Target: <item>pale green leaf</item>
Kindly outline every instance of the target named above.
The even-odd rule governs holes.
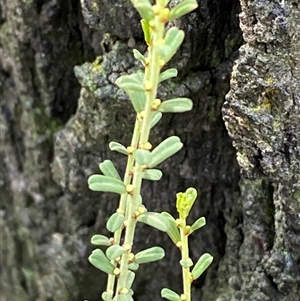
[[[151,129],[152,128],[159,122],[162,117],[162,113],[157,111],[155,111],[152,118],[150,125]]]
[[[124,215],[117,212],[115,212],[115,213],[111,215],[107,222],[106,227],[110,232],[114,232],[121,228],[123,225],[125,217]]]
[[[162,259],[165,255],[164,249],[163,249],[160,247],[152,247],[139,252],[136,255],[135,253],[134,261],[139,264],[151,262],[156,261]]]
[[[126,192],[126,188],[124,183],[120,180],[110,177],[102,175],[94,174],[95,175],[91,175],[88,179],[88,185],[91,190],[96,191],[111,192],[115,193],[122,194]]]
[[[161,295],[162,297],[171,301],[182,301],[179,295],[175,292],[167,288],[165,288],[161,290]]]
[[[142,165],[147,165],[151,159],[151,155],[150,151],[142,149],[137,149],[134,153],[134,157],[136,161],[137,162]]]
[[[119,180],[121,180],[121,178],[119,174],[112,161],[110,160],[106,160],[99,164],[99,167],[102,172],[105,176],[109,176],[115,178]]]
[[[201,275],[209,266],[212,262],[213,261],[213,257],[208,253],[204,253],[199,259],[193,268],[191,273],[192,275],[193,280],[194,280],[198,279]]]
[[[91,239],[91,243],[94,245],[105,246],[110,246],[111,244],[110,239],[103,235],[100,235],[96,234],[98,235],[93,235]]]
[[[162,102],[158,109],[159,112],[166,113],[179,113],[186,112],[191,110],[193,106],[193,102],[188,98],[177,98],[168,100]]]
[[[109,143],[109,146],[110,150],[115,151],[116,151],[123,154],[128,155],[127,149],[121,144],[117,142],[112,141],[112,142]]]
[[[202,217],[198,219],[192,224],[191,228],[191,232],[189,233],[191,233],[197,230],[206,225],[206,219],[203,217]]]
[[[142,214],[137,217],[137,221],[144,223],[153,227],[161,231],[165,232],[168,230],[169,226],[169,220],[165,217],[160,214],[161,213],[153,212],[147,212]]]
[[[176,19],[184,15],[189,13],[198,7],[198,5],[197,0],[183,0],[173,8],[171,10],[169,16],[169,21]]]
[[[162,176],[162,172],[158,169],[146,169],[143,173],[142,177],[144,178],[142,179],[153,180],[151,181],[156,181],[160,180]]]
[[[95,249],[89,257],[88,259],[92,265],[96,266],[95,267],[108,274],[113,274],[115,267],[108,259],[105,255],[102,250],[98,249]]]
[[[113,245],[108,248],[107,247],[106,254],[107,258],[111,260],[117,259],[116,258],[121,256],[125,251],[126,253],[126,249],[119,245]]]
[[[180,141],[179,137],[175,136],[171,136],[160,143],[151,153],[151,160],[148,165],[149,168],[152,168],[156,166],[165,160],[170,157],[181,149],[183,145]]]
[[[161,82],[177,76],[178,72],[176,68],[171,68],[169,69],[168,69],[162,72],[159,76],[159,82]]]
[[[167,231],[168,236],[169,236],[174,243],[176,245],[179,240],[180,242],[180,235],[178,227],[176,223],[176,221],[172,215],[167,212],[162,212],[161,215],[162,215],[169,219],[169,227]]]

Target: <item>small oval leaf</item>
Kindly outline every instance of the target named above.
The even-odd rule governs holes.
[[[168,230],[169,226],[169,220],[165,217],[160,214],[161,213],[153,212],[147,212],[142,214],[137,217],[137,221],[144,223],[153,227],[161,231],[165,232]]]
[[[118,78],[115,82],[117,85],[125,91],[128,92],[128,90],[139,91],[144,92],[145,90],[143,84],[138,78],[135,73],[131,75],[123,75]]]
[[[122,301],[134,301],[131,294],[129,293],[125,294],[120,294],[119,297],[119,299],[117,300]]]
[[[156,166],[165,160],[173,155],[181,149],[183,145],[180,141],[179,137],[175,136],[171,136],[160,143],[151,153],[151,159],[148,165],[149,168],[152,168]]]
[[[113,295],[114,294],[109,293],[106,291],[104,292],[103,292],[101,296],[104,301],[107,301],[112,299]]]
[[[176,68],[171,68],[169,69],[168,69],[162,72],[159,76],[159,82],[161,82],[177,76],[178,72]]]
[[[192,233],[197,230],[206,225],[206,219],[203,217],[202,217],[198,219],[192,224],[191,228],[191,232],[189,233]]]
[[[162,54],[162,59],[166,62],[168,62],[173,56],[177,51],[179,47],[182,43],[185,35],[183,31],[178,29],[177,27],[172,27],[167,30],[167,32],[165,36],[165,44],[160,47],[161,49],[165,49],[162,51],[166,53]]]
[[[117,259],[116,258],[121,256],[125,251],[126,253],[126,249],[119,245],[113,245],[108,248],[107,247],[106,254],[107,258],[111,260]]]
[[[189,268],[189,267],[193,266],[193,260],[192,262],[191,258],[186,258],[188,259],[181,259],[180,261],[180,265],[185,268]]]
[[[125,216],[119,213],[116,212],[112,215],[111,215],[107,222],[106,227],[110,232],[114,232],[121,228],[124,222]]]
[[[176,245],[179,240],[180,242],[180,235],[178,227],[176,223],[176,221],[172,215],[167,212],[162,212],[161,215],[162,215],[169,219],[169,227],[167,231],[168,236],[169,236],[174,243]]]
[[[93,235],[91,239],[91,243],[94,245],[105,246],[110,246],[111,244],[110,239],[103,235]]]
[[[160,112],[165,113],[179,113],[186,112],[191,110],[193,106],[193,102],[188,98],[176,98],[174,99],[167,100],[163,102],[162,102],[158,109]]]
[[[151,158],[151,154],[150,151],[142,149],[137,149],[134,153],[134,157],[136,161],[137,162],[142,165],[147,165],[149,162]]]
[[[150,128],[152,128],[159,122],[162,117],[162,113],[160,112],[156,112],[158,111],[154,112],[150,125]]]
[[[171,9],[168,20],[170,21],[178,18],[192,11],[198,7],[198,4],[196,0],[184,0]]]
[[[151,262],[156,261],[162,259],[165,255],[165,250],[160,247],[152,247],[139,252],[136,255],[135,253],[134,261],[139,264]]]
[[[182,301],[179,295],[175,292],[167,288],[165,288],[161,290],[161,295],[162,297],[171,301]]]
[[[108,274],[113,274],[115,268],[114,266],[108,259],[105,255],[102,250],[98,249],[94,249],[92,253],[88,258],[88,259],[92,265],[96,266],[95,267]]]
[[[91,190],[94,191],[112,192],[115,193],[122,194],[126,192],[125,184],[120,180],[110,177],[102,175],[94,174],[95,175],[91,175],[88,179],[88,185]]]
[[[136,59],[140,61],[145,65],[146,61],[144,56],[136,49],[133,49],[133,54],[135,58]]]
[[[131,262],[128,266],[129,269],[133,271],[134,271],[138,270],[139,266],[139,264],[135,262]]]
[[[203,272],[207,269],[212,262],[213,261],[213,257],[208,253],[204,253],[199,259],[195,265],[191,273],[192,275],[193,280],[195,280],[200,277]]]
[[[158,169],[148,169],[143,172],[143,177],[142,175],[143,179],[145,179],[154,181],[158,181],[160,180],[162,176],[162,172]]]
[[[132,288],[131,287],[134,281],[135,277],[135,273],[129,270],[128,270],[127,274],[126,283],[126,287],[128,290]]]
[[[123,154],[128,155],[127,149],[121,144],[117,142],[112,141],[112,142],[109,143],[109,146],[110,150],[115,151],[116,151]]]
[[[151,20],[154,18],[154,12],[152,8],[152,6],[149,1],[133,1],[135,9],[138,11],[142,19],[143,19],[149,22]]]
[[[112,161],[110,160],[106,160],[99,164],[99,167],[102,172],[105,176],[107,176],[115,178],[119,180],[121,180],[121,178],[119,174]]]

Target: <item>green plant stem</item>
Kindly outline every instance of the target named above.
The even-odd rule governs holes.
[[[145,90],[146,96],[146,102],[139,144],[140,147],[149,140],[150,129],[150,125],[153,114],[151,109],[153,102],[156,97],[158,85],[158,81],[161,67],[158,54],[156,53],[154,43],[158,39],[163,37],[164,29],[160,24],[156,27],[162,29],[160,32],[153,32],[152,41],[152,45],[149,45],[149,54],[150,62],[145,71],[144,84],[148,82],[152,83],[152,87],[149,91]],[[137,208],[137,202],[140,194],[142,181],[143,166],[135,162],[134,173],[132,184],[134,188],[132,195],[131,201],[128,205],[128,217],[125,235],[124,245],[128,247],[128,251],[123,254],[120,263],[120,273],[117,286],[116,296],[119,296],[122,289],[126,287],[126,281],[128,272],[129,256],[132,248],[137,220],[134,214]]]
[[[190,257],[189,256],[188,235],[185,233],[186,223],[186,219],[182,219],[181,221],[180,231],[180,235],[182,244],[181,251],[181,258],[182,260],[186,260]],[[185,297],[185,301],[191,301],[191,283],[190,268],[186,268],[182,267],[183,284],[183,288]]]
[[[133,154],[129,154],[128,156],[126,168],[123,182],[124,182],[125,185],[131,184],[130,183],[132,179],[132,172],[134,164],[134,159]],[[140,136],[141,128],[141,122],[137,117],[136,119],[131,144],[130,146],[135,150],[137,149]],[[109,274],[108,277],[107,285],[106,290],[109,294],[112,297],[108,300],[112,300],[112,298],[114,291],[115,280],[116,276],[114,275]],[[118,209],[125,214],[126,214],[126,209],[128,193],[125,193],[121,195]],[[121,228],[114,233],[114,244],[120,244],[121,237],[123,229]],[[116,266],[117,264],[118,263],[114,260],[110,261]]]

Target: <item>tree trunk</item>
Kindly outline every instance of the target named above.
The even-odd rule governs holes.
[[[241,1],[242,9],[240,16],[240,24],[246,44],[240,48],[240,56],[233,69],[230,90],[223,108],[224,120],[237,152],[237,159],[242,173],[240,184],[243,213],[241,217],[242,225],[242,242],[237,253],[238,259],[231,263],[235,267],[231,281],[236,284],[234,295],[236,299],[244,301],[251,300],[265,301],[282,300],[299,301],[300,281],[300,138],[300,19],[299,1],[270,2]]]
[[[164,176],[158,183],[144,183],[143,198],[148,210],[169,211],[175,215],[175,194],[191,186],[196,187],[200,195],[190,220],[200,216],[206,216],[207,225],[191,238],[191,257],[195,260],[204,252],[210,252],[214,257],[213,265],[193,286],[194,300],[212,301],[235,300],[280,300],[297,301],[300,280],[299,269],[299,207],[300,201],[299,164],[299,80],[299,10],[297,1],[280,4],[253,2],[242,3],[241,25],[246,43],[242,47],[232,75],[231,89],[222,110],[227,130],[222,119],[221,110],[229,84],[234,59],[242,42],[238,16],[241,9],[238,1],[200,1],[198,10],[175,23],[187,33],[184,44],[170,65],[179,69],[179,78],[164,84],[158,93],[163,100],[174,95],[193,98],[195,108],[189,113],[165,116],[152,132],[151,143],[155,145],[172,134],[180,135],[185,148],[161,166]],[[90,237],[95,233],[108,234],[105,229],[106,219],[117,209],[118,197],[105,193],[93,193],[87,189],[87,177],[98,170],[97,165],[105,159],[112,159],[122,174],[126,158],[109,151],[108,143],[113,140],[129,145],[135,116],[126,95],[113,84],[120,74],[141,68],[133,58],[132,47],[145,51],[138,16],[129,1],[82,0],[81,4],[74,0],[0,0],[0,90],[1,112],[0,118],[1,152],[0,160],[1,234],[1,301],[50,301],[99,300],[106,283],[106,275],[90,265],[86,259],[91,251]],[[140,301],[159,300],[161,288],[166,287],[182,293],[178,251],[166,235],[145,226],[139,226],[134,250],[161,244],[166,250],[166,258],[159,262],[145,265],[138,271],[134,287],[135,299]]]

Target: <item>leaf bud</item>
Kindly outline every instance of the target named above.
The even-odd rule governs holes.
[[[153,87],[153,83],[151,81],[147,80],[146,80],[144,84],[146,91],[150,91]]]
[[[120,273],[120,269],[119,268],[115,268],[113,272],[115,276],[118,276]]]
[[[129,194],[133,192],[134,188],[135,187],[131,184],[128,184],[126,187],[127,194],[128,192]]]

